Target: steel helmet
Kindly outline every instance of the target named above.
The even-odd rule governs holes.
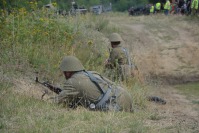
[[[113,42],[121,42],[122,40],[121,36],[117,33],[112,33],[109,38],[110,41]]]
[[[60,69],[63,71],[77,71],[84,70],[85,69],[83,65],[82,64],[79,59],[74,56],[65,56],[62,61],[60,65]]]

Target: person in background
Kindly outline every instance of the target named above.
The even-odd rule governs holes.
[[[109,72],[108,77],[109,77],[114,81],[122,81],[127,80],[127,79],[132,77],[134,72],[135,66],[132,62],[129,54],[126,48],[124,48],[121,42],[123,41],[121,37],[118,33],[112,33],[109,38],[109,39],[111,43],[112,50],[110,51],[110,55],[108,59],[106,60],[105,64],[105,68],[108,69]]]
[[[198,0],[192,0],[191,7],[191,13],[192,15],[196,15],[197,14],[198,6]]]
[[[185,2],[183,1],[185,0],[179,0],[178,5],[178,14],[181,15],[183,10],[183,6]]]
[[[187,0],[187,15],[190,15],[191,13],[191,0]]]
[[[159,2],[157,2],[155,6],[155,13],[160,13],[161,7],[161,3]]]
[[[154,14],[155,9],[153,4],[151,4],[150,9],[150,14]]]
[[[170,1],[168,0],[166,0],[166,2],[164,6],[164,8],[165,12],[164,12],[167,17],[169,15],[170,7]]]
[[[171,7],[170,14],[176,14],[177,12],[177,3],[175,2],[173,3],[171,3]]]

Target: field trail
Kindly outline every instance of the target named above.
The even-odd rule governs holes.
[[[199,130],[199,106],[195,104],[191,103],[194,98],[188,98],[177,90],[171,86],[166,85],[168,86],[161,86],[157,87],[153,86],[154,87],[149,89],[151,89],[151,95],[157,95],[163,98],[167,101],[167,105],[158,105],[160,104],[150,102],[148,106],[149,110],[155,114],[151,116],[151,119],[147,119],[145,122],[146,125],[152,127],[157,130],[159,130],[163,128],[170,132],[174,133],[178,132],[187,133],[198,132]]]
[[[134,17],[130,16],[122,18],[118,18],[116,17],[110,18],[111,23],[117,24],[121,31],[121,35],[124,40],[126,47],[128,47],[132,57],[142,75],[147,83],[153,83],[153,86],[149,84],[151,95],[156,95],[166,99],[167,103],[166,105],[159,105],[155,103],[149,103],[148,107],[154,114],[150,120],[146,120],[146,125],[158,130],[164,128],[173,133],[179,132],[183,133],[194,132],[199,132],[199,109],[198,105],[192,103],[193,98],[188,98],[175,89],[172,84],[180,83],[184,83],[192,81],[199,81],[199,42],[197,34],[199,31],[197,31],[190,25],[186,21],[178,20],[178,18],[171,16],[168,18],[164,16],[138,16]]]

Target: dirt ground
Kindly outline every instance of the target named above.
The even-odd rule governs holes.
[[[148,106],[149,109],[153,112],[154,112],[154,116],[152,116],[150,120],[146,120],[146,125],[152,127],[157,131],[163,131],[171,133],[177,133],[175,132],[184,133],[195,133],[199,132],[199,106],[195,104],[192,103],[193,98],[189,99],[184,95],[183,95],[177,90],[171,86],[161,86],[157,87],[152,86],[154,87],[150,89],[154,92],[152,92],[152,95],[157,95],[163,98],[167,101],[166,105],[158,105],[160,104],[150,102]]]
[[[194,133],[199,132],[199,106],[192,103],[193,98],[188,99],[172,86],[171,84],[182,83],[199,80],[199,64],[198,60],[199,56],[199,45],[198,36],[195,36],[194,34],[198,35],[198,31],[194,30],[194,26],[191,27],[188,22],[180,20],[174,16],[166,17],[161,15],[159,16],[138,16],[134,17],[130,16],[122,18],[115,17],[110,19],[112,23],[118,25],[121,29],[121,35],[125,42],[126,47],[128,47],[134,61],[138,67],[141,74],[144,78],[145,82],[150,83],[150,89],[151,95],[155,95],[159,96],[163,98],[167,101],[167,105],[158,105],[155,103],[150,103],[149,108],[154,114],[150,120],[146,120],[146,125],[154,128],[158,132],[162,131],[176,133]]]

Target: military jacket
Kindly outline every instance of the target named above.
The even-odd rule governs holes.
[[[128,53],[125,48],[124,49],[120,43],[117,47],[113,48],[111,52],[110,53],[109,61],[107,66],[105,67],[108,68],[112,68],[108,70],[110,71],[108,72],[106,72],[109,78],[110,78],[114,81],[118,80],[120,81],[127,80],[127,79],[132,77],[132,72],[134,68],[130,58],[128,54]]]
[[[116,67],[117,64],[121,65],[128,64],[128,61],[127,56],[124,50],[124,49],[120,43],[117,47],[113,48],[111,52],[110,51],[110,55],[109,62],[113,65],[111,66]]]
[[[64,85],[62,92],[57,96],[57,101],[58,103],[65,102],[69,104],[71,102],[75,100],[73,99],[79,99],[79,101],[77,102],[81,103],[81,105],[87,108],[89,108],[89,106],[91,103],[96,104],[100,101],[99,100],[102,96],[102,94],[98,87],[91,81],[89,77],[84,71],[74,73],[71,78],[67,80],[65,84]],[[132,111],[133,109],[132,102],[132,98],[128,92],[123,88],[119,86],[116,85],[108,79],[104,77],[103,77],[96,72],[90,72],[94,75],[93,76],[97,78],[100,86],[105,91],[107,91],[111,86],[111,92],[110,97],[114,96],[115,97],[114,102],[115,104],[116,102],[119,107],[119,110]]]

